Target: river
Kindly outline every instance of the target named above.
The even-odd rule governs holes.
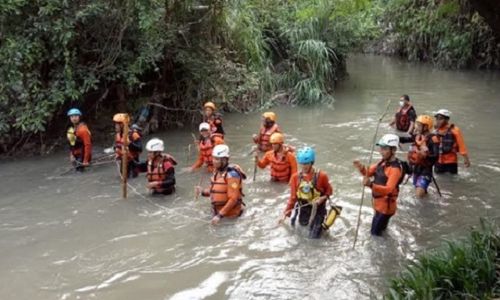
[[[195,200],[193,188],[200,180],[207,186],[208,176],[197,173],[177,174],[178,189],[175,195],[162,198],[147,196],[144,175],[132,180],[128,200],[121,199],[119,178],[113,165],[96,166],[84,174],[58,175],[67,168],[67,154],[63,152],[47,157],[25,159],[0,163],[0,299],[324,299],[354,299],[379,298],[386,291],[388,278],[397,274],[409,260],[442,243],[444,239],[462,236],[471,226],[479,224],[479,216],[500,216],[498,177],[500,173],[500,138],[498,132],[500,105],[500,74],[493,72],[436,70],[427,65],[413,64],[386,57],[355,55],[348,60],[349,79],[338,85],[334,105],[308,108],[277,107],[278,123],[285,130],[287,142],[296,147],[311,145],[318,151],[316,166],[328,173],[334,189],[333,201],[344,207],[342,214],[325,238],[311,241],[304,230],[276,224],[288,198],[288,186],[268,182],[268,171],[259,171],[255,183],[251,180],[253,169],[252,159],[247,155],[251,148],[251,134],[258,132],[259,113],[225,115],[226,140],[232,151],[232,161],[241,165],[249,176],[244,186],[247,208],[243,217],[236,221],[223,220],[218,227],[208,226],[210,207],[207,198]],[[465,170],[462,159],[458,176],[436,176],[444,196],[439,199],[433,187],[427,200],[416,200],[411,184],[401,187],[398,212],[392,219],[385,237],[375,238],[368,235],[372,213],[369,197],[365,199],[357,248],[352,248],[361,193],[361,177],[352,166],[352,160],[358,158],[366,163],[376,123],[388,98],[395,99],[391,111],[395,110],[400,94],[410,94],[418,113],[428,113],[447,107],[452,113],[452,121],[462,129],[469,149],[472,166]],[[166,141],[166,150],[179,160],[178,171],[194,162],[194,153],[188,158],[187,146],[192,140],[189,129],[157,134]],[[380,134],[391,131],[386,122],[381,125]]]

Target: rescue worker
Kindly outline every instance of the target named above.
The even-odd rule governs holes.
[[[205,197],[210,197],[213,211],[213,217],[211,221],[211,225],[217,225],[222,218],[237,218],[243,213],[244,207],[243,199],[244,195],[242,191],[243,180],[247,177],[238,165],[229,164],[230,153],[227,145],[218,145],[214,147],[212,154],[215,171],[211,179],[211,185],[209,189],[204,189],[200,186],[195,186],[195,192],[196,196],[201,195]]]
[[[211,128],[210,124],[206,123],[200,123],[199,128],[200,136],[198,142],[198,149],[199,153],[197,161],[192,165],[189,171],[193,171],[205,165],[207,169],[210,173],[214,171],[212,157],[212,152],[213,148],[217,145],[224,144],[223,139],[218,135],[211,135]]]
[[[214,103],[209,101],[204,104],[204,107],[203,122],[210,124],[211,130],[211,134],[214,136],[220,137],[222,139],[224,138],[224,134],[225,134],[222,124],[222,117],[220,113],[216,112],[216,107]]]
[[[371,235],[381,236],[386,229],[390,219],[395,214],[397,207],[397,200],[399,192],[399,187],[405,174],[403,162],[396,158],[396,153],[399,143],[399,137],[394,134],[385,134],[376,145],[380,147],[380,153],[382,157],[381,161],[366,168],[359,160],[355,160],[353,164],[360,172],[364,176],[363,181],[363,185],[371,188],[372,191],[373,203],[375,214],[372,220],[371,231]],[[371,177],[374,178],[372,182]]]
[[[265,112],[262,116],[262,125],[259,134],[254,134],[253,139],[254,143],[258,145],[258,149],[262,152],[266,152],[272,149],[270,142],[270,138],[273,133],[277,132],[281,132],[281,131],[276,121],[277,118],[275,112]]]
[[[395,116],[389,125],[391,126],[395,126],[398,131],[404,132],[410,135],[413,131],[414,126],[417,115],[408,95],[402,95],[400,98],[399,105],[400,107],[396,113]]]
[[[271,181],[288,183],[292,174],[297,173],[297,162],[294,153],[294,149],[289,146],[284,144],[284,135],[278,132],[274,132],[269,139],[273,149],[266,152],[261,160],[259,160],[258,153],[255,153],[255,162],[259,168],[264,168],[270,165],[271,167]]]
[[[289,218],[294,210],[294,213],[290,223],[294,227],[297,216],[301,226],[305,226],[309,225],[309,237],[315,239],[320,237],[323,230],[322,224],[327,213],[326,206],[326,202],[333,193],[333,189],[329,182],[329,178],[325,172],[318,170],[313,167],[315,160],[315,151],[309,147],[305,147],[297,150],[297,160],[301,168],[300,172],[292,174],[289,184],[290,186],[290,197],[286,207],[278,223],[283,223],[288,216]]]
[[[178,164],[175,159],[170,155],[163,152],[165,149],[163,140],[157,138],[153,138],[146,143],[146,150],[148,151],[147,158],[147,162],[140,163],[137,169],[141,172],[147,172],[146,175],[148,182],[146,187],[151,190],[153,195],[160,195],[158,194],[167,195],[172,194],[175,190],[175,186],[176,182],[175,177],[175,171],[174,166]]]
[[[416,189],[416,197],[420,199],[424,197],[427,193],[427,190],[433,179],[433,166],[437,160],[439,153],[439,141],[437,137],[430,132],[433,130],[433,117],[426,115],[421,115],[417,117],[414,133],[411,137],[399,137],[400,143],[412,143],[409,149],[408,156],[408,161],[412,170],[413,178],[413,184]]]
[[[75,167],[77,171],[83,171],[85,167],[88,167],[91,161],[92,147],[91,134],[86,124],[81,121],[82,114],[80,110],[76,108],[72,108],[67,112],[67,116],[68,116],[72,125],[68,127],[67,132],[67,138],[69,143],[70,151],[70,160]]]
[[[436,129],[434,133],[439,137],[439,155],[438,160],[435,165],[434,170],[437,173],[443,173],[448,172],[452,174],[458,174],[458,153],[462,155],[464,159],[464,166],[468,168],[470,166],[470,162],[467,149],[464,140],[461,130],[455,125],[449,123],[451,113],[445,109],[440,109],[435,115],[436,125]]]
[[[130,177],[130,176],[134,178],[138,176],[137,165],[140,163],[139,158],[140,154],[142,151],[142,138],[141,133],[138,126],[134,124],[130,128],[127,141],[128,153],[127,158],[128,164],[127,168],[128,172],[127,176]],[[124,144],[124,140],[123,132],[125,123],[128,123],[129,119],[128,114],[124,113],[118,113],[113,116],[113,120],[115,127],[115,143],[114,148],[117,161],[121,161],[123,156],[122,149]]]

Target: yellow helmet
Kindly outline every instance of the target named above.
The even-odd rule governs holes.
[[[214,103],[209,101],[210,102],[206,102],[204,105],[204,108],[210,108],[215,111],[216,109],[216,107]]]
[[[129,119],[129,118],[128,114],[124,113],[118,113],[113,116],[113,121],[116,123],[128,123]]]
[[[282,134],[278,132],[274,132],[270,137],[270,143],[273,144],[283,144],[284,142],[284,138],[283,134]]]
[[[416,122],[418,122],[424,125],[427,125],[428,129],[432,129],[433,127],[433,118],[431,116],[427,115],[421,115],[417,117]]]
[[[270,119],[272,121],[276,121],[276,117],[277,118],[275,113],[273,112],[266,112],[264,113],[263,113],[262,117],[265,119]]]

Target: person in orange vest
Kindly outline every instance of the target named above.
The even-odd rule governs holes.
[[[309,147],[305,147],[297,150],[297,160],[301,167],[301,171],[293,174],[292,175],[289,183],[290,187],[290,196],[285,209],[278,222],[281,224],[294,212],[291,222],[293,227],[298,216],[300,226],[309,226],[309,237],[315,239],[319,238],[324,229],[322,225],[327,213],[326,206],[326,202],[333,193],[333,189],[329,182],[329,178],[325,172],[315,169],[313,166],[315,159],[315,151]],[[313,206],[316,206],[316,212],[313,216]]]
[[[372,191],[373,203],[375,214],[372,220],[371,231],[371,235],[381,236],[386,229],[390,219],[395,214],[397,207],[397,200],[399,193],[399,186],[403,180],[406,172],[404,163],[396,158],[396,152],[399,145],[399,137],[394,134],[386,134],[376,143],[380,148],[380,153],[382,157],[381,161],[366,168],[359,160],[355,160],[353,164],[360,172],[364,176],[363,185],[371,188]]]
[[[404,132],[410,135],[412,134],[415,122],[417,115],[408,95],[402,95],[399,103],[400,107],[396,113],[395,116],[389,125],[394,126],[395,125],[397,130]]]
[[[416,197],[422,199],[427,194],[427,190],[433,179],[433,166],[437,160],[439,153],[439,141],[436,135],[432,134],[431,130],[433,129],[433,117],[426,115],[419,115],[416,120],[414,134],[410,137],[400,137],[400,143],[412,143],[408,152],[408,161],[412,169],[413,179],[413,184],[416,189]]]
[[[222,117],[220,113],[216,112],[216,107],[214,103],[209,101],[204,104],[204,107],[203,122],[210,124],[211,130],[211,134],[214,136],[220,137],[222,139],[224,138],[224,134],[225,134],[222,123],[223,123]]]
[[[85,167],[88,167],[91,161],[92,147],[91,134],[86,124],[81,121],[82,114],[80,110],[76,108],[72,108],[66,113],[72,124],[67,130],[67,138],[69,143],[70,151],[70,160],[76,168],[77,171],[83,171]]]
[[[196,196],[201,195],[205,197],[210,197],[213,211],[213,217],[211,221],[211,225],[217,225],[222,218],[237,218],[243,213],[244,207],[243,199],[244,195],[242,191],[243,186],[243,182],[246,178],[246,175],[238,165],[229,164],[230,153],[227,145],[218,145],[214,147],[212,154],[215,170],[211,180],[211,185],[209,189],[204,189],[200,186],[195,186],[195,192]]]
[[[127,176],[130,177],[131,176],[134,178],[138,176],[137,164],[139,164],[139,157],[142,150],[142,137],[139,128],[133,124],[129,131],[128,141],[128,153],[127,157],[128,163],[128,172]],[[115,125],[115,143],[114,148],[117,161],[121,161],[123,155],[122,150],[124,143],[124,138],[123,134],[124,124],[128,122],[129,118],[126,113],[118,113],[113,116],[113,121]]]
[[[274,112],[265,112],[262,116],[262,125],[259,134],[254,134],[253,139],[254,143],[258,145],[258,149],[262,152],[266,152],[272,149],[271,145],[270,140],[271,135],[276,132],[281,132],[280,128],[276,122],[277,117]]]
[[[161,139],[153,138],[146,144],[146,150],[148,151],[147,162],[145,162],[138,164],[138,171],[147,173],[146,175],[148,182],[146,187],[151,190],[153,195],[168,195],[175,192],[175,186],[176,182],[175,177],[175,166],[177,163],[175,159],[170,155],[164,152],[164,143]]]
[[[212,152],[213,148],[217,145],[224,144],[224,140],[218,135],[211,135],[211,129],[210,124],[206,123],[200,123],[199,128],[200,136],[198,142],[198,149],[199,153],[197,161],[192,165],[189,171],[193,171],[200,168],[204,165],[207,167],[208,172],[214,172],[212,157]]]
[[[269,139],[272,146],[272,150],[266,152],[262,159],[260,161],[259,158],[258,153],[255,153],[255,162],[259,168],[263,169],[270,165],[271,167],[271,181],[282,182],[288,183],[292,174],[297,173],[297,162],[294,153],[294,149],[289,146],[284,144],[284,135],[278,132],[274,132]]]
[[[434,133],[439,137],[439,155],[438,160],[435,165],[434,170],[437,173],[444,173],[448,172],[452,174],[458,174],[458,153],[462,155],[464,159],[464,165],[466,168],[470,167],[470,161],[468,155],[468,153],[461,130],[455,125],[449,123],[451,113],[445,109],[440,109],[435,115],[436,125],[436,129]]]

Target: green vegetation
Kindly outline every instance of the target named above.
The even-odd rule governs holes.
[[[95,125],[97,119],[107,120],[116,111],[131,111],[151,101],[177,110],[158,113],[158,105],[153,110],[154,127],[168,127],[194,117],[202,102],[214,98],[224,109],[240,111],[270,106],[277,102],[303,105],[331,102],[335,83],[346,76],[346,57],[349,51],[362,49],[367,42],[391,40],[388,49],[374,47],[379,52],[397,53],[411,60],[429,61],[439,66],[450,67],[478,66],[491,67],[499,65],[499,49],[483,19],[471,11],[464,0],[435,1],[431,0],[211,0],[131,0],[116,1],[4,0],[0,4],[0,154],[14,151],[35,140],[43,147],[47,140],[60,134],[66,121],[65,112],[71,106],[81,107],[89,120]]]
[[[245,110],[256,107],[272,105],[273,99],[290,103],[305,104],[332,101],[333,83],[345,75],[345,56],[363,32],[356,24],[360,19],[350,18],[351,13],[367,5],[368,0],[314,0],[300,1],[268,0],[222,1],[218,0],[112,1],[7,0],[0,3],[0,83],[0,153],[12,150],[39,135],[42,144],[47,133],[61,132],[60,124],[66,110],[71,106],[81,107],[88,118],[94,118],[107,109],[130,111],[144,103],[153,102],[179,109],[174,114],[153,114],[159,126],[169,126],[184,118],[187,110],[198,109],[205,99],[214,99],[230,110]]]
[[[476,67],[481,68],[500,68],[500,46],[491,29],[481,16],[470,8],[469,1],[463,0],[433,1],[429,0],[392,0],[390,1],[376,1],[373,5],[379,7],[374,13],[374,18],[380,18],[384,29],[384,34],[375,48],[377,52],[398,54],[412,61],[420,61],[429,62],[439,67],[450,68]],[[384,12],[379,16],[380,11]]]
[[[500,236],[498,232],[498,228],[483,221],[480,230],[472,230],[467,239],[456,242],[448,242],[444,248],[423,255],[405,269],[398,278],[392,280],[389,291],[385,298],[392,299],[488,299],[500,296],[498,272],[500,267]]]

